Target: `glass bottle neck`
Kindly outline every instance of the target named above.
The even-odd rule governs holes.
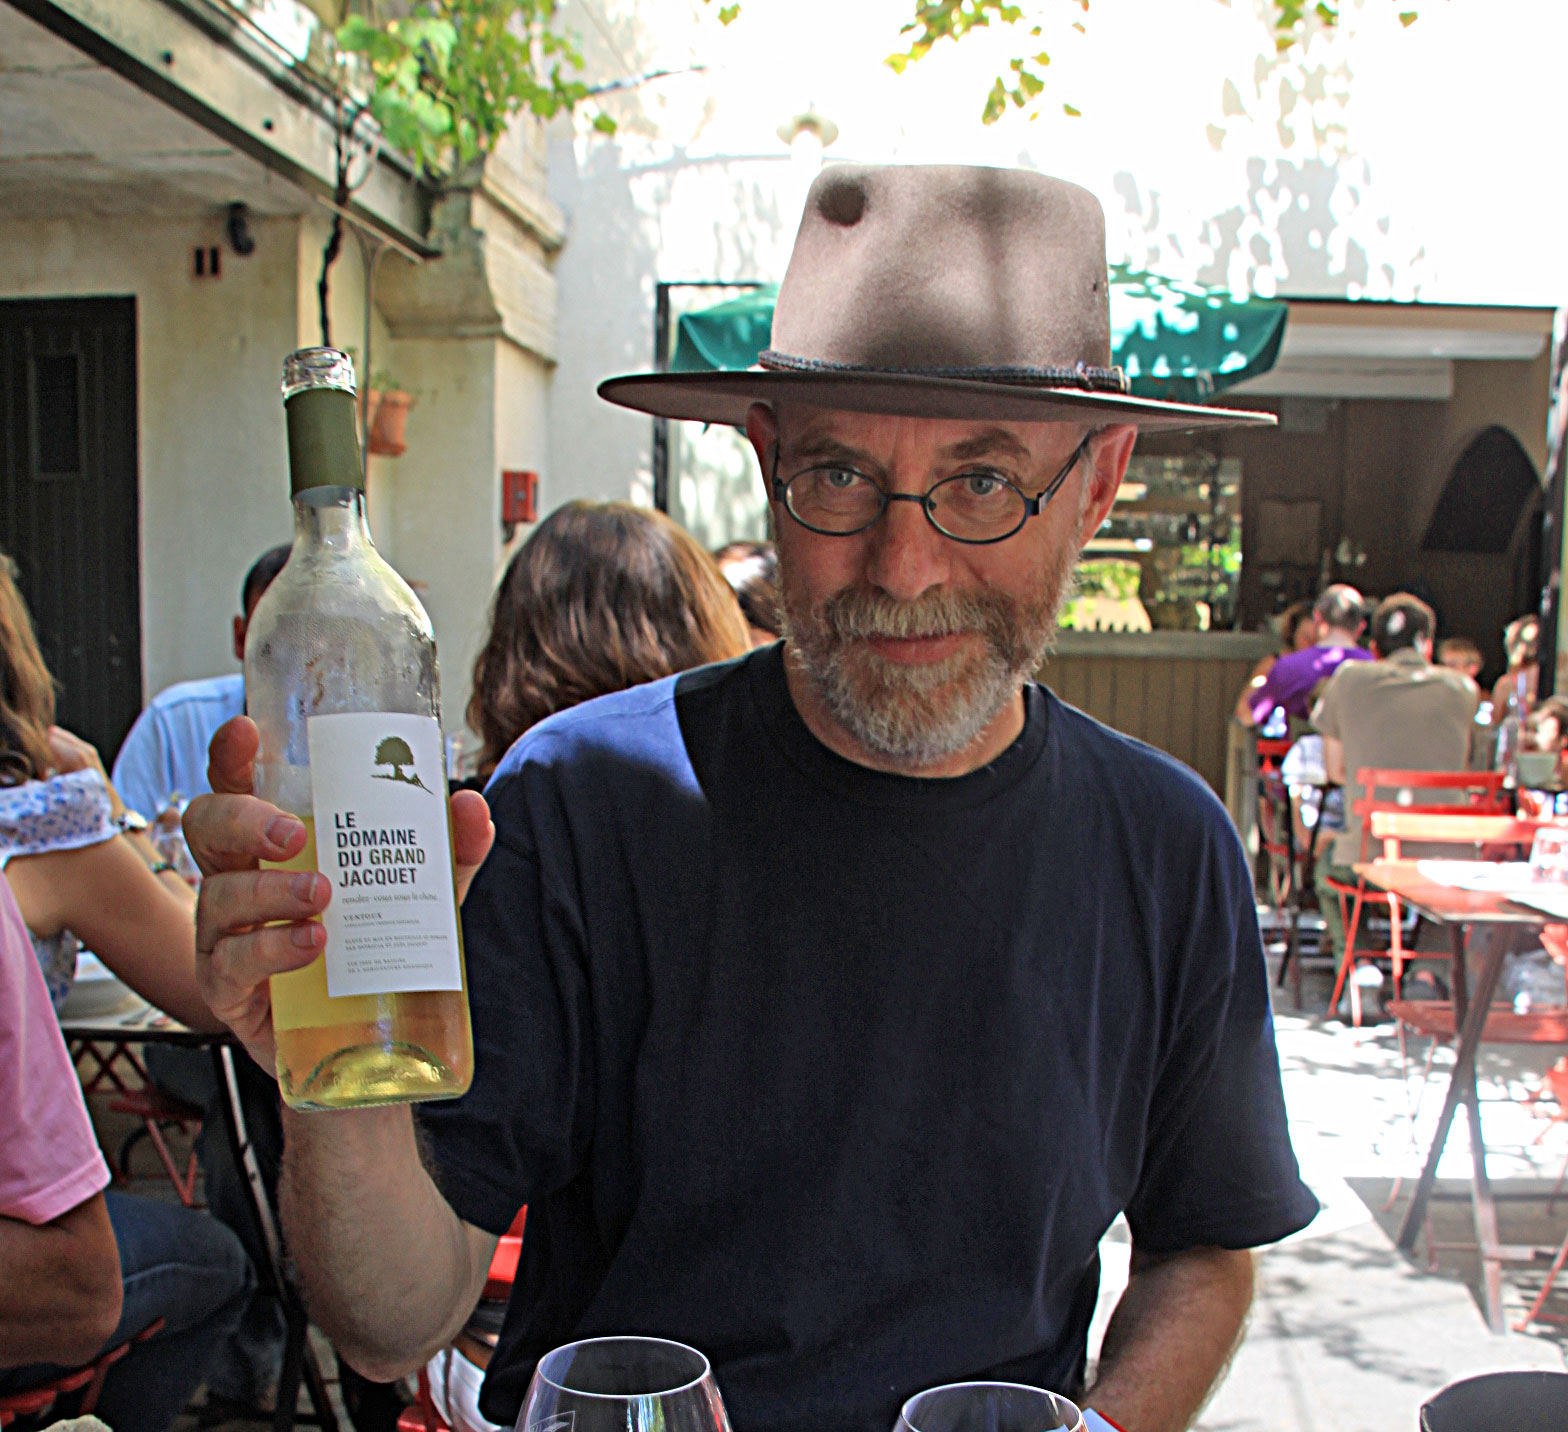
[[[360,489],[344,486],[310,488],[293,498],[295,543],[344,554],[360,550],[375,550],[367,522],[364,493]]]

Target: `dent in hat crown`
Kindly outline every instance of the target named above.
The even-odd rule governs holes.
[[[1076,185],[1035,172],[964,166],[863,166],[843,164],[826,168],[813,183],[776,305],[766,366],[948,373],[978,370],[1016,371],[1109,368],[1111,350],[1103,212],[1096,197]]]

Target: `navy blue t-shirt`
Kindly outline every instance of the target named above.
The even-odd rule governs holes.
[[[588,703],[540,724],[512,747],[489,788],[498,839],[463,908],[477,1075],[466,1097],[421,1111],[442,1189],[462,1219],[499,1233],[529,1204],[521,1268],[480,1405],[489,1419],[511,1425],[538,1356],[572,1339],[621,1332],[671,1336],[708,1354],[735,1427],[746,1432],[889,1432],[904,1398],[930,1385],[985,1376],[1076,1392],[1098,1283],[1097,1240],[1124,1209],[1141,1250],[1267,1244],[1303,1226],[1316,1211],[1288,1142],[1251,881],[1227,814],[1192,772],[1029,686],[1023,734],[989,766],[959,778],[930,781],[867,770],[822,747],[794,711],[779,647]]]

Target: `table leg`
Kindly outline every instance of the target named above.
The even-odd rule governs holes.
[[[1478,1097],[1472,1063],[1464,1081],[1463,1097],[1466,1108],[1472,1156],[1472,1203],[1478,1250],[1482,1261],[1485,1310],[1488,1326],[1493,1333],[1500,1334],[1506,1331],[1501,1298],[1501,1262],[1495,1205],[1487,1171]]]
[[[1289,970],[1294,1008],[1299,1011],[1303,1006],[1303,978],[1300,948],[1300,924],[1305,890],[1310,884],[1315,867],[1316,845],[1320,824],[1315,823],[1309,832],[1305,863],[1297,866],[1294,833],[1295,807],[1287,786],[1286,812],[1288,859],[1291,873],[1290,922],[1286,948],[1276,979],[1276,987],[1283,987]]]
[[[223,1102],[224,1122],[231,1146],[250,1193],[249,1202],[259,1239],[266,1251],[270,1280],[278,1295],[288,1331],[273,1423],[274,1432],[291,1432],[295,1422],[299,1385],[303,1377],[319,1425],[326,1432],[337,1432],[338,1424],[326,1391],[325,1381],[308,1337],[308,1318],[298,1292],[286,1275],[281,1239],[263,1178],[248,1132],[234,1061],[236,1056],[232,1044],[214,1045],[216,1071],[225,1095]]]
[[[1442,1154],[1456,1111],[1468,1087],[1470,1101],[1475,1099],[1474,1066],[1488,1009],[1501,971],[1506,941],[1494,941],[1481,970],[1473,1002],[1469,997],[1465,958],[1465,933],[1462,925],[1450,925],[1453,958],[1453,986],[1455,1010],[1460,1032],[1455,1062],[1433,1140],[1409,1208],[1406,1212],[1396,1244],[1403,1251],[1412,1251],[1424,1221]],[[1472,1125],[1475,1147],[1479,1147],[1479,1110]],[[1484,1151],[1480,1168],[1484,1179]],[[1489,1185],[1486,1202],[1491,1203]],[[1493,1250],[1496,1245],[1494,1220]]]

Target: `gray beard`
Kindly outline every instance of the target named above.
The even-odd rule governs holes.
[[[786,564],[782,573],[784,630],[794,657],[825,707],[861,746],[900,770],[917,771],[946,760],[969,747],[1016,696],[1053,647],[1059,614],[1070,592],[1075,553],[1069,549],[1054,555],[1044,573],[1040,597],[1026,606],[993,590],[954,594],[937,587],[911,602],[900,602],[867,585],[846,589],[809,609],[792,588]],[[938,662],[913,666],[884,659],[867,644],[867,638],[932,636],[971,631],[984,637],[980,650],[963,650]]]

